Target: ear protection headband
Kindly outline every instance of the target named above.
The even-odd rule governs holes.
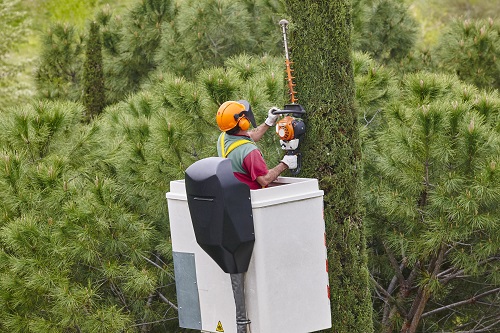
[[[234,117],[237,122],[237,126],[238,125],[240,129],[244,131],[249,129],[251,124],[247,117],[246,118],[247,111],[243,111],[238,114],[235,114]]]

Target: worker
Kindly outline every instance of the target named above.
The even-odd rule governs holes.
[[[273,107],[268,111],[268,115],[264,123],[257,127],[254,116],[248,101],[242,100],[237,101],[227,101],[222,104],[217,111],[216,120],[219,128],[222,132],[218,139],[217,148],[219,157],[229,158],[232,164],[232,168],[235,176],[238,180],[246,184],[252,189],[258,189],[266,187],[278,177],[284,170],[297,168],[297,155],[285,155],[278,165],[271,169],[268,169],[261,152],[255,144],[255,142],[259,141],[270,127],[274,127],[279,116],[272,113],[278,108]],[[254,128],[249,130],[251,124]]]

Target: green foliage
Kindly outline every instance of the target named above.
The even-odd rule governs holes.
[[[472,83],[481,88],[492,89],[500,89],[500,25],[491,19],[487,20],[476,20],[472,21],[468,19],[466,20],[456,20],[451,23],[448,30],[442,35],[436,50],[436,60],[439,64],[439,67],[448,72],[456,74],[465,82]]]
[[[0,187],[0,331],[17,332],[172,332],[178,329],[171,247],[165,196],[171,180],[183,178],[185,169],[195,161],[216,154],[215,142],[219,132],[214,121],[217,94],[205,84],[208,77],[216,84],[225,78],[245,75],[246,80],[236,80],[231,98],[239,99],[258,87],[266,87],[269,93],[255,94],[254,111],[259,120],[265,119],[272,94],[282,95],[282,76],[277,59],[242,56],[227,61],[227,68],[215,68],[202,72],[194,82],[168,74],[155,77],[147,91],[132,95],[127,100],[108,107],[106,111],[89,124],[83,123],[84,109],[79,103],[41,102],[0,114]],[[262,141],[264,151],[277,148],[275,141],[268,150]],[[249,75],[242,72],[241,68],[252,68]]]
[[[79,100],[82,96],[82,73],[84,58],[83,36],[79,35],[74,26],[67,24],[54,24],[44,37],[42,43],[42,49],[39,62],[40,62],[35,74],[38,93],[41,98],[45,98],[51,100],[62,98],[66,100],[75,101]]]
[[[362,208],[367,212],[371,272],[373,278],[377,329],[388,331],[403,328],[434,331],[472,329],[471,323],[485,323],[496,315],[498,293],[479,297],[491,309],[473,302],[471,297],[498,284],[498,153],[500,126],[500,98],[497,92],[481,92],[448,76],[417,72],[422,69],[452,72],[467,82],[489,88],[498,86],[498,26],[490,21],[458,22],[444,35],[437,50],[424,46],[412,48],[416,35],[414,21],[402,1],[352,1],[352,19],[348,1],[321,1],[242,0],[238,1],[146,0],[137,2],[121,16],[107,6],[94,19],[100,26],[108,102],[114,103],[91,124],[80,124],[86,111],[80,104],[39,102],[0,114],[0,212],[0,331],[17,332],[125,332],[172,332],[177,330],[171,254],[165,196],[170,180],[183,178],[185,168],[200,158],[215,155],[216,128],[213,114],[221,102],[228,99],[249,99],[259,122],[264,121],[268,107],[284,104],[282,41],[277,24],[287,4],[293,60],[296,64],[299,102],[308,110],[308,132],[303,143],[305,176],[318,178],[325,193],[325,218],[327,222],[334,330],[341,332],[371,332],[371,308],[368,289]],[[44,37],[36,79],[39,97],[84,102],[85,70],[84,45],[90,46],[92,33],[85,36],[75,28],[99,1],[82,1],[91,7],[80,10],[74,24],[56,24]],[[15,76],[6,52],[21,35],[23,18],[18,1],[0,1],[0,24],[5,42],[0,46],[1,86],[0,103],[11,100],[20,89],[2,78]],[[282,154],[275,135],[267,135],[258,143],[269,165],[274,165]],[[59,7],[51,16],[68,17],[70,1]],[[466,300],[472,300],[457,313],[443,308]],[[360,197],[359,174],[364,169],[364,209]],[[366,52],[350,54],[351,39],[354,47]],[[396,81],[405,73],[410,73],[403,82]],[[358,138],[358,119],[361,123],[361,134]],[[361,140],[364,162],[361,169]]]
[[[120,16],[113,15],[114,13],[108,5],[98,12],[95,17],[95,21],[99,23],[102,37],[103,48],[103,52],[109,53],[109,56],[112,57],[119,55],[119,48],[118,48],[121,37],[120,31],[123,27],[123,21]]]
[[[0,108],[4,110],[11,106],[27,102],[37,94],[35,81],[32,74],[38,67],[37,59],[40,54],[39,49],[45,45],[39,40],[40,31],[46,32],[49,27],[57,23],[64,24],[66,21],[82,30],[85,22],[93,15],[94,9],[107,3],[111,3],[116,13],[123,12],[128,5],[136,0],[123,0],[119,2],[113,2],[106,0],[86,0],[82,1],[46,0],[21,1],[4,0],[0,2],[0,33],[2,41],[0,48]],[[70,99],[65,94],[64,99]]]
[[[94,21],[90,25],[89,37],[87,42],[86,51],[86,57],[83,72],[83,84],[84,88],[83,103],[86,109],[86,119],[92,119],[101,113],[105,106],[106,102],[102,54],[101,37],[98,25]]]
[[[123,99],[130,93],[137,92],[148,77],[158,66],[155,56],[161,44],[161,38],[164,32],[163,24],[167,25],[174,17],[174,5],[172,0],[147,0],[138,2],[124,17],[122,21],[119,17],[113,20],[111,14],[106,10],[99,14],[99,20],[103,26],[103,33],[105,53],[105,68],[110,101],[115,102]]]
[[[243,53],[255,54],[259,55],[266,53],[273,55],[279,54],[280,46],[279,30],[277,26],[278,19],[276,13],[280,12],[281,6],[279,1],[248,0],[244,1],[193,1],[189,0],[180,2],[177,15],[165,28],[161,49],[158,54],[160,65],[179,75],[191,77],[201,69],[205,69],[214,66],[221,66],[227,58]]]
[[[456,0],[452,1],[432,0],[416,0],[412,2],[412,12],[420,24],[422,33],[422,40],[430,47],[435,45],[443,28],[448,25],[452,21],[459,18],[475,20],[493,18],[498,18],[498,1],[484,0]]]
[[[447,304],[452,308],[478,287],[472,287],[472,283],[481,284],[481,290],[493,289],[498,280],[498,252],[500,248],[500,231],[498,227],[500,196],[498,165],[500,156],[500,136],[497,128],[499,104],[498,94],[479,93],[475,88],[462,84],[454,77],[420,72],[406,76],[401,88],[401,97],[391,102],[384,111],[386,124],[379,126],[375,144],[364,146],[370,159],[365,159],[365,204],[373,257],[371,270],[383,304],[378,318],[383,330],[401,329],[405,332],[415,332],[425,317],[425,327],[434,326],[433,331],[458,329],[446,321],[440,322],[444,312],[449,317],[456,315],[443,306]],[[452,292],[458,288],[468,291],[458,296]],[[486,306],[480,310],[485,318],[490,315]],[[437,317],[424,313],[437,308]],[[469,285],[462,279],[464,274],[469,275]],[[476,311],[473,307],[462,311]]]
[[[19,42],[19,38],[23,38],[25,33],[26,25],[25,27],[26,11],[19,11],[20,0],[2,0],[0,3],[0,24],[1,30],[0,35],[2,42],[0,45],[0,60],[8,53],[9,53],[14,45]]]
[[[17,82],[17,75],[23,68],[26,64],[26,61],[14,62],[10,59],[13,52],[19,43],[23,41],[26,37],[27,31],[27,15],[26,11],[20,9],[21,2],[17,0],[0,0],[0,40],[3,40],[0,44],[0,110],[2,110],[7,106],[12,104],[17,101],[21,101],[27,98],[29,94],[26,90],[26,85]]]
[[[67,103],[40,103],[2,115],[2,136],[0,142],[3,152],[0,179],[2,190],[0,246],[2,284],[0,294],[0,330],[14,332],[41,331],[97,331],[110,332],[135,331],[135,323],[161,320],[164,312],[171,308],[158,301],[156,292],[168,293],[168,287],[172,274],[167,266],[153,255],[158,236],[152,223],[127,206],[117,181],[105,161],[106,152],[101,147],[104,140],[96,126],[81,126],[84,109],[80,106]],[[148,301],[161,315],[149,313],[146,305]],[[150,263],[157,261],[157,268]]]
[[[295,63],[295,72],[297,79],[297,88],[299,101],[307,111],[307,134],[301,148],[304,158],[303,177],[317,178],[321,187],[324,191],[324,210],[328,251],[333,330],[337,332],[372,332],[372,304],[370,299],[364,229],[361,217],[360,200],[360,164],[361,160],[357,113],[354,104],[355,93],[350,38],[350,4],[343,1],[286,1],[287,9],[291,17],[290,32],[290,44],[294,46],[292,58]]]
[[[407,55],[413,47],[417,36],[418,26],[416,21],[411,15],[405,2],[401,0],[379,0],[375,1],[359,1],[355,2],[361,12],[356,14],[355,25],[359,30],[355,36],[359,37],[354,40],[354,47],[364,52],[369,53],[371,57],[382,63],[397,63]]]
[[[115,12],[120,14],[128,10],[131,6],[137,2],[136,0],[122,0],[118,1],[102,0],[34,0],[24,4],[25,8],[31,10],[35,26],[42,32],[51,25],[57,23],[70,23],[79,29],[83,29],[99,8],[104,7],[112,7]]]
[[[384,123],[382,110],[386,104],[396,98],[399,94],[397,86],[397,81],[392,70],[388,69],[372,59],[369,55],[364,53],[353,52],[353,68],[356,91],[355,94],[355,99],[357,106],[360,111],[360,123],[371,130],[378,128]]]
[[[284,7],[284,2],[281,0],[243,0],[242,2],[245,6],[251,18],[251,20],[249,28],[253,37],[257,39],[257,44],[253,47],[252,52],[256,52],[257,54],[266,53],[277,56],[282,49],[282,43],[279,37],[279,29],[277,29],[277,23],[285,16]]]
[[[276,13],[281,7],[281,1],[196,1],[148,0],[139,2],[122,17],[115,15],[108,6],[96,14],[95,21],[101,25],[103,44],[103,57],[108,101],[114,103],[122,100],[131,93],[139,91],[157,71],[193,78],[200,70],[223,65],[226,59],[244,52],[255,55],[270,54],[280,54],[280,40]],[[37,73],[38,89],[42,97],[77,100],[83,96],[74,95],[79,89],[82,72],[81,48],[70,49],[75,45],[79,45],[74,38],[75,30],[72,28],[54,39],[52,31],[45,38],[40,67]]]
[[[179,14],[180,18],[176,23],[178,32],[185,48],[182,53],[186,58],[186,62],[194,65],[194,72],[203,67],[204,62],[209,62],[215,65],[222,65],[225,58],[232,55],[246,51],[250,51],[256,44],[252,37],[248,28],[250,21],[250,17],[244,6],[240,3],[232,1],[222,1],[211,0],[203,2],[195,1],[188,2],[180,8]]]

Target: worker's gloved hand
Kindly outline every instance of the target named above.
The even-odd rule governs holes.
[[[275,125],[279,115],[277,115],[273,114],[273,111],[278,111],[280,110],[276,107],[272,107],[268,112],[268,116],[266,120],[265,119],[265,124],[271,127]]]
[[[282,162],[288,166],[288,169],[296,169],[297,167],[297,155],[285,155],[282,160],[281,162]]]

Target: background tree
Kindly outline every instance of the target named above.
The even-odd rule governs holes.
[[[136,295],[140,301],[148,293],[155,278],[145,271],[140,256],[150,247],[151,233],[149,225],[121,204],[117,197],[113,180],[100,169],[102,157],[92,127],[82,127],[81,122],[84,111],[82,106],[69,103],[44,103],[40,102],[11,112],[1,114],[2,133],[0,143],[2,151],[0,182],[2,189],[0,248],[0,273],[2,277],[0,291],[0,330],[9,332],[106,331],[110,332],[129,331],[133,321],[132,313],[138,309],[137,302],[122,303],[129,295]]]
[[[43,7],[45,11],[45,17],[50,17],[52,22],[72,22],[76,26],[83,27],[87,19],[93,15],[94,7],[98,1],[94,0],[67,0],[63,1],[57,0],[45,0]],[[40,5],[35,2],[34,5],[38,7],[38,10],[42,9]]]
[[[366,145],[367,153],[371,158],[365,160],[365,196],[371,248],[371,270],[380,304],[377,319],[379,330],[384,332],[451,331],[469,331],[496,332],[499,328],[497,305],[500,292],[498,287],[499,275],[500,228],[498,228],[500,196],[498,165],[500,156],[499,133],[497,128],[500,100],[498,94],[479,93],[475,88],[460,83],[454,77],[417,73],[406,77],[403,83],[401,97],[390,103],[385,112],[386,125],[381,126],[374,145]]]
[[[80,124],[85,109],[78,103],[38,102],[11,110],[1,105],[0,168],[0,332],[44,331],[168,332],[178,330],[165,196],[170,180],[181,178],[186,167],[198,159],[216,154],[212,144],[218,132],[213,121],[213,111],[222,100],[248,98],[261,122],[269,106],[283,104],[283,60],[279,27],[285,2],[277,0],[243,0],[235,2],[145,0],[118,14],[113,5],[95,16],[103,36],[103,55],[110,105],[94,124]],[[381,46],[378,35],[393,40],[408,38],[409,13],[421,22],[429,0],[395,8],[402,24],[377,24],[390,21],[389,8],[401,2],[353,1],[352,21],[347,13],[348,3],[290,2],[292,57],[296,62],[300,101],[309,112],[304,175],[318,177],[326,195],[325,216],[328,223],[334,328],[342,332],[369,332],[370,308],[358,187],[360,138],[363,147],[365,208],[367,212],[370,264],[375,297],[374,308],[377,331],[417,326],[422,332],[499,330],[495,318],[500,299],[495,290],[498,284],[498,225],[490,222],[498,216],[487,210],[498,202],[497,169],[495,141],[500,128],[498,95],[458,83],[455,78],[418,73],[421,68],[431,72],[446,57],[419,39],[412,49],[387,42]],[[46,36],[38,73],[39,93],[48,98],[83,101],[84,45],[90,42],[73,27],[61,24]],[[470,55],[471,68],[480,69],[481,60],[490,65],[491,72],[478,77],[473,70],[461,79],[490,87],[495,61],[493,28],[469,30],[470,49],[455,52]],[[370,22],[381,31],[372,31],[373,45],[384,47],[372,55],[410,52],[396,64],[388,57],[386,66],[366,53],[354,53],[352,68],[344,29],[353,24],[353,47],[358,48]],[[431,180],[425,206],[415,189],[422,185],[422,146],[438,158],[429,165]],[[448,248],[436,278],[420,263],[431,260],[441,239]],[[283,154],[273,135],[258,143],[271,165]],[[477,160],[482,166],[472,173],[464,171]],[[462,75],[466,72],[443,66],[439,70]],[[432,30],[436,39],[447,19]],[[218,34],[223,19],[232,27]],[[404,150],[406,165],[394,162]],[[360,120],[361,137],[357,137],[356,111]],[[448,14],[446,5],[439,3],[439,14]],[[240,22],[233,22],[230,15],[235,8]],[[430,118],[429,133],[421,129]],[[455,222],[444,228],[446,218]],[[261,54],[279,54],[279,59]],[[201,23],[184,21],[194,17]],[[55,9],[59,0],[50,0]]]
[[[75,27],[71,25],[58,23],[52,26],[42,40],[42,48],[38,68],[36,69],[35,78],[39,97],[51,100],[58,99],[73,101],[81,100],[82,96],[82,73],[84,58],[84,37],[78,33]]]
[[[279,29],[276,29],[276,22],[279,21],[277,13],[282,11],[281,1],[267,0],[253,0],[237,1],[219,0],[199,1],[187,0],[181,2],[174,20],[165,29],[161,49],[158,55],[162,68],[166,68],[176,74],[191,77],[201,69],[205,69],[214,66],[221,66],[227,58],[243,53],[260,55],[266,53],[277,55],[281,51]]]
[[[123,99],[131,93],[137,92],[148,79],[148,77],[158,66],[156,55],[160,45],[165,23],[168,27],[174,16],[174,0],[146,0],[136,2],[123,18],[116,18],[113,22],[111,18],[112,14],[107,10],[100,14],[100,22],[105,26],[105,40],[104,47],[107,51],[105,59],[105,69],[110,100],[116,102]]]
[[[397,63],[409,54],[410,50],[414,47],[417,37],[418,25],[408,9],[408,6],[404,0],[379,0],[375,1],[359,1],[361,12],[354,14],[361,22],[354,40],[355,48],[368,53],[371,57],[384,64],[391,63]]]
[[[302,148],[304,152],[304,177],[318,178],[320,186],[324,191],[324,212],[327,231],[328,259],[330,267],[330,283],[333,330],[337,332],[372,332],[372,312],[369,288],[364,228],[360,208],[360,173],[361,151],[358,131],[357,112],[354,103],[354,85],[350,33],[351,29],[350,2],[344,1],[289,1],[285,3],[292,22],[291,32],[292,58],[295,62],[299,100],[308,112],[307,119],[308,132]]]
[[[457,75],[462,80],[466,82],[471,83],[481,88],[492,89],[500,89],[500,24],[491,19],[480,19],[482,20],[458,19],[452,21],[447,29],[441,36],[435,52],[435,59],[440,69]]]
[[[226,68],[215,68],[201,72],[194,81],[165,74],[154,79],[147,90],[130,96],[127,100],[108,107],[106,112],[89,124],[83,123],[84,107],[77,103],[41,102],[0,114],[0,188],[0,277],[0,331],[17,332],[169,332],[178,331],[173,269],[166,200],[170,180],[182,178],[187,167],[197,160],[215,154],[218,131],[213,116],[221,96],[233,99],[251,96],[258,122],[264,120],[273,98],[283,95],[282,59],[242,57],[228,59]],[[276,141],[265,152],[279,149]]]
[[[101,35],[99,30],[99,26],[95,21],[90,23],[89,35],[86,47],[86,55],[83,72],[83,80],[84,92],[83,101],[86,111],[86,118],[89,120],[95,117],[101,113],[105,106],[106,102],[102,54],[102,48]]]
[[[376,130],[385,125],[384,113],[383,111],[387,104],[399,97],[399,93],[397,75],[395,75],[393,70],[374,60],[367,53],[353,52],[353,66],[355,85],[355,101],[359,114],[359,120],[361,132],[364,135],[362,139],[362,144],[369,144],[376,136]]]
[[[103,39],[103,57],[108,101],[112,103],[120,101],[130,94],[139,90],[146,84],[155,71],[163,72],[167,71],[193,79],[199,70],[222,65],[229,57],[244,53],[259,55],[266,53],[276,55],[281,51],[279,29],[276,29],[277,11],[282,10],[281,2],[277,0],[219,1],[195,1],[187,0],[176,3],[171,0],[148,0],[139,2],[122,17],[116,15],[108,6],[96,14],[95,21],[100,23]],[[78,100],[74,93],[81,84],[82,59],[76,53],[81,51],[74,39],[77,29],[67,27],[61,32],[58,27],[55,38],[52,30],[47,34],[37,75],[37,87],[42,97]],[[63,56],[72,52],[76,54],[71,59]],[[59,59],[55,63],[49,59]]]

